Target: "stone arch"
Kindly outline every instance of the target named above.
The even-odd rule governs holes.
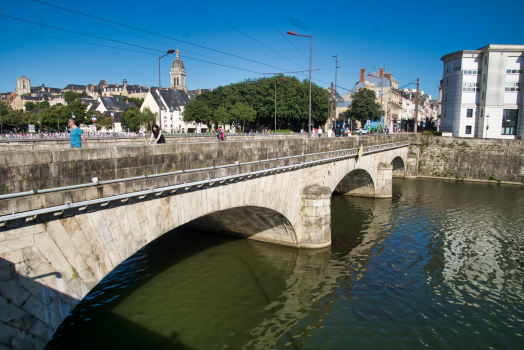
[[[392,167],[392,176],[395,177],[404,177],[405,175],[405,164],[403,159],[399,156],[398,156],[393,159],[391,163]]]
[[[198,228],[255,240],[282,244],[296,246],[298,242],[294,227],[284,215],[274,210],[262,207],[250,206],[242,206],[213,212],[198,218],[188,223],[188,225]]]
[[[341,181],[337,185],[334,190],[334,194],[339,194],[360,196],[371,197],[375,197],[375,185],[372,177],[370,173],[363,169],[355,169],[343,177]]]

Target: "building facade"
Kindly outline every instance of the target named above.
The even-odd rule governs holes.
[[[447,54],[440,59],[444,62],[443,80],[442,78],[441,131],[451,131],[455,137],[467,137],[516,139],[524,136],[524,123],[522,122],[523,96],[521,89],[522,79],[522,71],[524,64],[524,45],[489,45],[477,50],[466,50]]]

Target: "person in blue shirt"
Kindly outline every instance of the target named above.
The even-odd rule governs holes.
[[[71,128],[70,137],[71,148],[78,148],[82,147],[82,140],[86,148],[87,147],[88,147],[82,131],[77,125],[77,122],[75,118],[70,118],[68,122],[69,127]]]

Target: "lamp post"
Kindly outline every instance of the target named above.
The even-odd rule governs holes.
[[[336,116],[337,100],[337,89],[338,91],[337,78],[338,68],[340,68],[338,65],[338,54],[334,55],[336,56],[331,56],[334,57],[336,59],[335,62],[335,84],[334,103],[334,111],[335,109],[334,123],[332,120],[332,126],[336,125],[337,115]]]
[[[288,80],[286,79],[283,80],[278,82],[275,82],[275,132],[276,134],[277,126],[277,114],[276,110],[277,106],[276,95],[276,88],[278,83],[281,83]]]
[[[311,138],[311,87],[311,67],[312,47],[312,36],[310,35],[304,35],[296,34],[296,33],[292,31],[288,31],[287,34],[296,36],[309,37],[310,39],[310,52],[309,73],[309,117],[308,124],[309,122],[308,129],[308,138]]]
[[[171,50],[168,50],[166,54],[160,57],[159,58],[159,90],[161,87],[161,82],[160,65],[160,59],[166,56],[167,55],[174,53],[176,51],[173,49],[169,49]]]

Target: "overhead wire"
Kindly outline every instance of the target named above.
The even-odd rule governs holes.
[[[0,27],[0,30],[4,30],[26,34],[36,36],[45,37],[60,40],[73,42],[90,45],[98,46],[116,49],[129,51],[141,53],[151,55],[157,55],[156,53],[140,51],[138,50],[129,49],[106,45],[92,43],[69,39],[61,38],[50,36],[39,34],[21,31],[6,28]]]
[[[2,14],[0,14],[2,16],[13,19],[38,25],[47,27],[72,33],[109,41],[118,43],[120,44],[134,46],[149,50],[154,51],[161,53],[164,53],[164,51],[133,44],[131,44],[124,42],[105,38],[79,32],[69,30],[57,27],[47,25],[31,21],[25,20],[10,16]],[[257,72],[252,70],[221,64],[187,56],[183,56],[189,59],[195,60],[211,64],[217,65],[234,69],[241,70],[252,73],[261,74]],[[42,36],[44,35],[34,34],[37,35]],[[98,45],[97,43],[92,45]],[[64,40],[69,40],[68,38]]]
[[[193,6],[212,17],[233,29],[252,40],[273,52],[291,62],[303,68],[302,66],[285,56],[268,46],[244,32],[230,24],[219,18],[211,13],[207,11],[187,0],[183,0]]]
[[[66,13],[46,7],[32,2],[37,2],[35,1],[31,2],[26,0],[19,0],[19,1],[40,7],[40,8],[67,16],[93,24],[106,28],[131,35],[150,41],[154,42],[171,47],[171,45],[166,43],[155,40],[133,33],[105,25],[79,17]],[[218,59],[204,55],[185,49],[184,51],[210,59],[227,64],[227,62],[222,61]]]
[[[246,0],[243,1],[245,2],[270,25],[283,37],[294,47],[306,58],[310,58],[304,54],[291,40],[279,30],[266,18],[253,6]],[[314,62],[313,64],[318,68],[319,68]]]
[[[82,15],[88,17],[107,22],[150,34],[166,38],[193,46],[208,50],[240,59],[277,69],[284,70],[283,68],[278,67],[247,58],[237,55],[228,53],[220,50],[214,49],[201,45],[178,39],[161,34],[160,34],[128,25],[113,21],[102,18],[77,11],[51,4],[38,0],[33,0],[33,1],[64,10]]]

